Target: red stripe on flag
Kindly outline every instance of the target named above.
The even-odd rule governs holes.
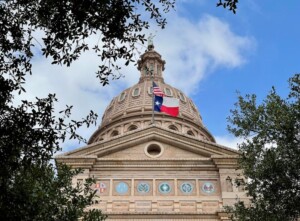
[[[168,114],[172,116],[177,117],[179,113],[179,107],[171,107],[163,106],[163,104],[160,108],[160,111]]]
[[[154,95],[159,96],[163,96],[164,94],[160,88],[158,87],[153,87],[153,91]]]
[[[155,82],[153,82],[153,94],[157,96],[163,97],[164,95],[163,91],[161,90]]]

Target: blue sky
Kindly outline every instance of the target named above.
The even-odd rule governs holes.
[[[166,69],[164,73],[166,82],[180,89],[193,99],[201,113],[205,125],[217,139],[219,143],[232,147],[239,141],[231,136],[226,129],[229,110],[233,108],[237,98],[236,90],[242,94],[251,93],[257,94],[259,100],[263,99],[274,85],[280,95],[286,96],[288,92],[288,78],[300,71],[300,30],[299,26],[300,16],[300,2],[296,0],[282,1],[264,0],[241,0],[238,6],[237,14],[233,14],[227,10],[215,7],[217,0],[178,0],[176,4],[176,10],[166,15],[168,23],[165,31],[153,26],[145,33],[156,33],[154,40],[155,49],[159,52],[166,61]],[[99,126],[103,111],[113,97],[118,96],[121,91],[137,82],[139,77],[139,71],[132,65],[121,70],[125,77],[118,80],[103,88],[97,81],[95,77],[95,72],[99,63],[99,58],[93,54],[87,52],[69,68],[50,65],[51,61],[45,59],[39,56],[35,58],[33,66],[33,75],[28,77],[27,92],[26,96],[30,98],[45,96],[50,92],[56,93],[59,100],[58,109],[62,109],[67,104],[73,104],[75,109],[73,117],[79,119],[91,109],[101,114],[97,123]],[[63,144],[64,150],[70,150],[79,146],[77,142],[69,142]],[[87,129],[83,127],[80,131],[87,139],[97,127]],[[98,37],[93,35],[89,41],[92,43],[98,41]],[[137,50],[144,51],[142,46]]]
[[[179,13],[196,23],[203,14],[209,14],[218,18],[230,25],[231,30],[237,34],[250,37],[253,41],[252,48],[248,50],[245,56],[246,62],[238,67],[234,68],[219,68],[208,75],[199,83],[199,92],[192,96],[200,110],[205,123],[211,132],[216,136],[223,137],[228,134],[226,127],[227,124],[226,117],[230,115],[229,111],[237,100],[236,90],[241,92],[241,94],[252,93],[257,94],[259,100],[263,99],[270,90],[272,86],[275,86],[279,94],[286,96],[288,92],[288,87],[287,80],[294,74],[300,71],[299,52],[300,54],[300,30],[299,26],[300,16],[300,6],[299,1],[294,0],[283,3],[283,1],[274,1],[244,0],[239,3],[236,16],[229,11],[218,8],[209,1],[203,1],[196,6],[196,1],[185,1],[180,4],[183,9],[178,9]]]

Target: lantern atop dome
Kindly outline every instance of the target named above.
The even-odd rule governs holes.
[[[154,81],[157,81],[164,82],[163,77],[163,72],[165,69],[165,60],[162,59],[160,54],[154,50],[153,39],[154,36],[151,33],[148,39],[148,48],[145,52],[145,53],[141,55],[140,60],[139,59],[137,63],[138,65],[138,69],[140,72],[141,76],[139,82],[143,82],[145,80],[150,80],[152,75],[153,75],[154,79]]]

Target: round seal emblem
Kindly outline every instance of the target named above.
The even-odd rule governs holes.
[[[182,192],[188,194],[192,192],[194,187],[193,186],[192,184],[188,182],[185,182],[181,184],[180,189]]]
[[[209,194],[213,193],[215,190],[214,184],[210,182],[205,182],[202,186],[202,191]]]
[[[159,192],[163,194],[166,194],[170,192],[171,190],[171,186],[167,183],[163,182],[165,183],[161,183],[159,186]]]
[[[148,193],[150,190],[150,185],[147,183],[142,182],[140,183],[139,183],[137,187],[137,191],[140,193]]]
[[[124,194],[128,192],[128,187],[127,183],[123,182],[121,182],[117,184],[116,188],[116,192],[120,194]]]

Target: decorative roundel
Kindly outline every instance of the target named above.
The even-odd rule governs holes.
[[[182,192],[187,194],[192,192],[194,188],[192,184],[188,182],[185,182],[181,184],[180,189]]]
[[[148,183],[144,183],[143,182],[139,183],[137,187],[137,191],[140,193],[148,193],[150,190],[150,185]]]
[[[209,194],[213,193],[215,190],[214,184],[210,182],[205,182],[202,186],[202,191]]]
[[[128,187],[127,183],[123,182],[122,182],[118,183],[118,185],[116,186],[116,190],[119,194],[123,194],[127,193],[129,188]]]
[[[171,186],[167,183],[163,182],[165,183],[161,183],[159,186],[159,192],[163,194],[166,194],[170,192],[171,190]]]

